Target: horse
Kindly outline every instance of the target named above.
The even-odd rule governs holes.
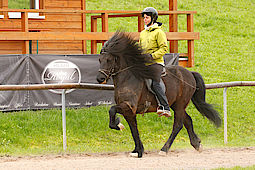
[[[158,105],[155,95],[151,92],[145,82],[146,79],[151,79],[153,76],[155,71],[148,67],[148,63],[152,63],[153,61],[143,50],[139,44],[134,40],[130,34],[120,31],[116,31],[114,35],[105,43],[101,50],[99,59],[100,67],[96,78],[99,84],[106,83],[111,77],[114,85],[114,97],[116,104],[110,107],[109,114],[109,128],[117,130],[121,130],[125,127],[120,123],[120,119],[115,115],[118,113],[122,115],[127,122],[130,128],[135,145],[135,149],[129,155],[140,158],[143,156],[144,148],[138,132],[136,114],[142,114],[150,112],[156,112]],[[204,81],[202,77],[199,73],[187,70],[187,69],[181,66],[172,66],[174,65],[165,67],[166,71],[166,76],[161,77],[165,85],[167,99],[171,108],[174,112],[174,120],[172,132],[170,136],[162,148],[159,154],[163,155],[167,154],[175,138],[184,125],[187,130],[190,140],[190,144],[198,151],[202,151],[202,146],[201,141],[194,131],[192,120],[185,110],[191,100],[199,112],[218,127],[221,125],[221,118],[218,112],[213,107],[213,106],[205,101],[206,90]]]

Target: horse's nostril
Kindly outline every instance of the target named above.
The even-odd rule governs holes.
[[[98,83],[100,83],[100,84],[104,82],[105,80],[105,78],[97,78]]]

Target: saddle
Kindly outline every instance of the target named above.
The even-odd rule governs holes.
[[[145,79],[145,83],[149,91],[153,94],[154,94],[154,95],[156,99],[158,104],[160,104],[159,100],[156,95],[154,91],[153,91],[151,87],[152,87],[152,79]],[[166,92],[166,88],[164,83],[162,79],[162,78],[160,78],[160,85],[164,93]],[[166,70],[164,67],[161,75],[161,76],[162,77],[166,75]],[[146,102],[146,108],[148,109],[151,103],[147,101]]]
[[[160,104],[160,103],[155,93],[152,89],[151,87],[152,85],[152,79],[145,79],[145,83],[147,87],[148,90],[153,94],[154,94],[154,95],[156,99],[158,104]],[[151,104],[151,102],[149,101],[145,101],[143,110],[139,112],[142,114],[143,114],[147,111]],[[165,93],[166,90],[165,85],[162,79],[160,79],[160,85]]]
[[[155,96],[155,92],[152,90],[151,85],[152,87],[152,79],[145,79],[145,83],[149,91],[153,93]],[[160,79],[160,85],[164,92],[166,92],[166,88],[164,83],[162,79]]]

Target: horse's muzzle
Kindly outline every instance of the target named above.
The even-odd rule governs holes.
[[[101,84],[106,84],[107,83],[106,78],[102,73],[98,73],[97,78],[98,83]]]

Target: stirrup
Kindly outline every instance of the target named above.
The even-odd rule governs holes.
[[[159,117],[163,116],[167,117],[171,117],[171,113],[170,110],[165,110],[163,106],[159,106],[157,110],[157,113]]]

